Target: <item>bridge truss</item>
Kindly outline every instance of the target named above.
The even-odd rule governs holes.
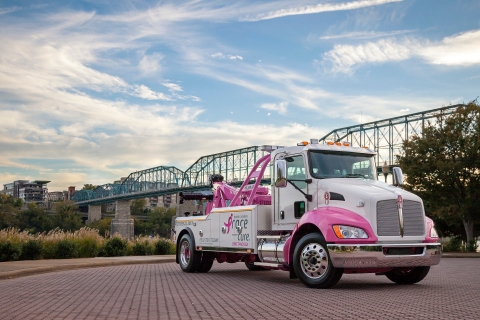
[[[257,146],[250,147],[204,156],[198,159],[194,164],[184,171],[172,166],[160,166],[131,173],[122,183],[100,185],[94,190],[79,190],[73,195],[72,200],[77,202],[81,206],[92,204],[110,203],[116,200],[126,200],[144,197],[157,196],[176,193],[180,191],[191,191],[204,189],[209,187],[209,177],[214,174],[221,174],[225,180],[234,183],[241,183],[254,165],[265,153]],[[269,179],[269,173],[267,173],[264,179]]]
[[[224,177],[225,181],[232,182],[241,182],[245,179],[249,172],[259,158],[266,154],[262,151],[260,151],[258,146],[251,146],[253,147],[244,148],[205,156],[200,158],[191,166],[185,171],[184,186],[205,186],[209,184],[209,177],[213,174],[220,174]]]
[[[400,154],[402,149],[403,142],[411,137],[415,135],[421,136],[424,128],[431,120],[439,115],[446,115],[454,113],[458,107],[462,105],[449,106],[387,119],[346,127],[337,129],[332,131],[320,139],[320,143],[329,141],[338,142],[349,142],[351,146],[358,147],[366,146],[374,150],[377,154],[376,160],[377,167],[382,166],[385,162],[389,165],[395,164],[395,155]]]
[[[102,185],[93,190],[80,190],[75,193],[72,198],[80,206],[113,202],[117,200],[125,200],[171,194],[183,191],[193,191],[209,188],[209,177],[214,174],[221,174],[225,180],[234,184],[241,184],[257,160],[265,154],[258,146],[244,148],[201,157],[185,171],[172,166],[160,166],[131,173],[123,183]],[[395,155],[401,152],[403,142],[414,135],[422,135],[423,129],[434,118],[439,115],[447,115],[455,112],[458,107],[464,105],[454,105],[436,109],[337,129],[332,131],[320,139],[320,143],[330,141],[337,142],[341,141],[348,142],[353,146],[368,146],[377,152],[377,168],[386,163],[392,166],[395,162]],[[270,183],[270,172],[266,171],[263,183]]]

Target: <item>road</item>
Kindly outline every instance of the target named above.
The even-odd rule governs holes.
[[[442,259],[440,265],[432,267],[426,279],[416,285],[402,286],[391,283],[386,277],[371,275],[344,275],[335,288],[324,290],[309,289],[296,280],[290,280],[286,271],[248,271],[243,264],[215,264],[210,272],[205,274],[184,274],[175,263],[132,265],[84,269],[42,274],[0,281],[0,319],[247,319],[458,319],[479,319],[480,259]]]

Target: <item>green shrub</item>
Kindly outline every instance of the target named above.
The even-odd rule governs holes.
[[[152,248],[147,240],[142,242],[136,242],[133,247],[133,255],[151,255],[153,252]]]
[[[476,252],[478,247],[477,244],[476,240],[474,239],[475,240],[470,240],[467,244],[466,248],[466,252]]]
[[[171,254],[175,253],[175,245],[171,241],[164,239],[159,239],[155,244],[154,248],[154,253],[157,255],[164,255]]]
[[[7,240],[6,242],[0,242],[0,262],[7,261],[11,261],[18,260],[21,254],[21,250],[19,245],[15,244],[10,241]]]
[[[109,257],[118,256],[125,256],[127,253],[127,240],[124,240],[118,237],[114,237],[106,241],[104,248],[105,256]]]
[[[37,260],[42,258],[43,249],[43,245],[41,241],[32,239],[29,240],[23,243],[22,248],[21,260]]]
[[[58,259],[62,259],[77,258],[79,255],[79,245],[73,240],[68,239],[64,239],[59,241],[58,241],[55,246],[54,256]]]
[[[457,238],[451,238],[449,242],[443,248],[445,252],[461,252],[462,250],[462,243],[461,239]]]
[[[96,239],[87,238],[85,239],[77,240],[76,242],[78,243],[79,247],[79,257],[84,258],[92,257],[96,257],[97,256],[99,251],[98,244],[96,240]]]

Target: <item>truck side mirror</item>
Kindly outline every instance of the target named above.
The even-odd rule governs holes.
[[[275,187],[280,188],[284,188],[287,186],[286,173],[287,172],[286,167],[286,161],[284,160],[276,160],[275,163],[275,174],[276,172],[275,180],[275,184],[274,182]]]
[[[404,184],[403,179],[403,175],[402,171],[400,167],[393,167],[393,185],[396,186],[403,186]]]

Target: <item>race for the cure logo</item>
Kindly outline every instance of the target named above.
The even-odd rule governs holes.
[[[233,215],[232,213],[228,219],[227,223],[224,222],[224,225],[227,229],[226,234],[229,234],[233,221]]]

